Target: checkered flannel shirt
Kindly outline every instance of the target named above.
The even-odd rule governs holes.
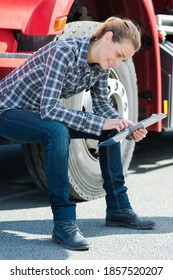
[[[56,120],[61,122],[74,129],[93,134],[100,135],[106,118],[115,118],[120,116],[109,103],[108,98],[108,82],[109,70],[104,70],[97,64],[88,64],[87,61],[88,46],[91,38],[69,38],[61,41],[52,42],[43,47],[36,52],[23,64],[14,70],[0,81],[0,113],[5,110],[17,108],[35,111],[39,113],[42,119]],[[66,108],[61,105],[61,99],[70,97],[83,91],[90,89],[92,101],[92,108],[93,112],[88,112]]]

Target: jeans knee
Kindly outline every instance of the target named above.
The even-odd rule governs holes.
[[[58,141],[59,144],[61,142],[65,144],[66,142],[69,146],[70,140],[70,136],[69,131],[67,126],[62,123],[54,121],[51,121],[51,122],[44,136],[44,142],[46,143],[50,141],[52,142],[54,141]]]

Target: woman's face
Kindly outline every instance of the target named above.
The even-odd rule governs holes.
[[[109,31],[101,38],[101,42],[100,45],[97,50],[97,58],[98,62],[102,68],[103,69],[108,69],[112,67],[119,67],[122,62],[127,60],[133,56],[135,52],[133,45],[131,41],[127,39],[122,40],[122,42],[121,43],[115,42],[112,41],[112,35],[113,35],[111,31]]]

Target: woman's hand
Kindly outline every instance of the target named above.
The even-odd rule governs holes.
[[[104,123],[103,130],[110,130],[115,129],[119,132],[124,129],[128,127],[133,124],[133,123],[128,120],[120,119],[116,118],[118,119],[106,119]]]
[[[134,131],[132,135],[129,137],[136,142],[138,142],[142,140],[144,139],[142,138],[145,138],[147,133],[149,132],[145,129],[139,129],[135,131]]]

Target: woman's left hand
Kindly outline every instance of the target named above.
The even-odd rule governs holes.
[[[144,139],[142,138],[145,138],[147,133],[149,132],[145,129],[143,128],[138,130],[137,130],[133,132],[133,134],[129,137],[132,139],[136,142],[138,142],[142,140]]]

